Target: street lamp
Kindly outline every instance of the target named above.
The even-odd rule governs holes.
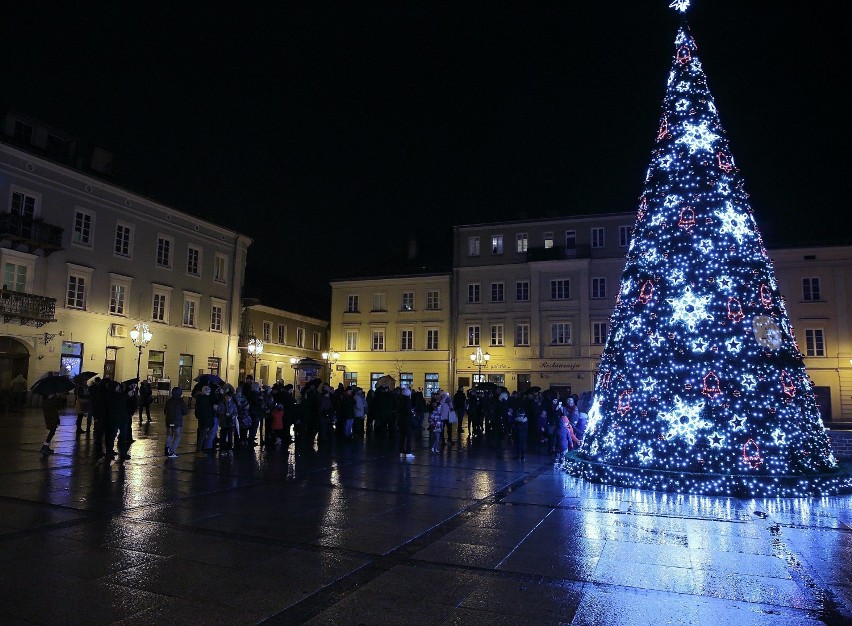
[[[290,357],[289,361],[294,371],[294,381],[293,385],[294,389],[294,395],[295,395],[297,384],[297,372],[298,374],[297,364],[299,363],[299,359],[296,357]]]
[[[142,350],[148,345],[152,338],[152,333],[146,323],[140,323],[142,322],[136,324],[129,334],[133,343],[138,349],[136,378],[138,382],[140,376],[140,370]]]
[[[478,366],[478,378],[477,382],[482,382],[482,374],[481,374],[483,365],[489,363],[491,356],[488,352],[483,352],[479,345],[476,349],[475,353],[470,354],[469,357],[473,364]]]
[[[256,379],[256,368],[259,355],[263,353],[263,342],[259,339],[255,337],[251,337],[248,341],[247,346],[247,353],[253,357],[253,379]]]
[[[327,366],[328,376],[328,384],[331,385],[332,373],[332,365],[338,360],[340,356],[339,352],[332,350],[322,353],[322,357],[325,361]]]

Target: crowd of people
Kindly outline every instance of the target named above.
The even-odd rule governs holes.
[[[192,412],[196,428],[195,451],[231,455],[236,449],[268,446],[274,448],[291,444],[325,446],[334,441],[351,441],[357,437],[397,439],[400,458],[413,459],[415,439],[429,430],[430,454],[438,454],[466,435],[473,445],[480,443],[512,449],[515,459],[524,459],[530,442],[553,456],[554,460],[581,443],[588,418],[575,394],[562,399],[554,390],[517,393],[495,385],[476,387],[466,392],[461,386],[453,396],[440,388],[427,397],[421,389],[381,386],[366,393],[357,385],[332,387],[315,378],[297,390],[290,384],[261,385],[250,376],[235,387],[211,377],[198,383],[189,394],[175,386],[161,406],[166,427],[163,455],[176,459],[186,420]],[[105,376],[78,383],[75,389],[76,434],[84,434],[93,429],[95,462],[130,459],[133,419],[150,422],[154,393],[148,381],[120,383]],[[53,454],[49,444],[58,425],[58,403],[52,398],[45,398],[44,413],[48,434],[41,453]]]

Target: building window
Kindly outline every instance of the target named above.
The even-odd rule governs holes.
[[[515,346],[530,346],[530,325],[527,323],[516,323],[515,342]]]
[[[503,234],[492,236],[492,254],[497,255],[503,255]]]
[[[439,375],[436,373],[426,373],[424,377],[424,396],[430,399],[434,392],[438,392],[439,386]]]
[[[565,248],[571,250],[576,248],[576,230],[567,230],[565,233]]]
[[[426,290],[426,310],[438,310],[440,307],[439,290]]]
[[[87,247],[92,247],[93,241],[94,215],[90,212],[80,209],[76,209],[75,212],[73,228],[73,236],[72,240],[74,244]]]
[[[168,323],[169,295],[168,291],[154,288],[152,299],[152,320],[163,323]]]
[[[26,123],[19,120],[15,120],[14,133],[14,138],[19,142],[30,144],[32,143],[33,127]]]
[[[414,377],[413,373],[401,372],[399,374],[400,381],[399,386],[403,388],[412,389],[414,382]]]
[[[805,329],[806,349],[806,356],[811,357],[826,357],[825,349],[824,332],[820,329]]]
[[[73,274],[69,274],[68,279],[68,285],[66,301],[66,308],[86,310],[87,282],[87,276]]]
[[[211,319],[210,330],[214,332],[222,332],[223,306],[214,304],[211,307]]]
[[[504,328],[503,324],[491,324],[491,346],[504,346]]]
[[[321,350],[321,337],[319,332],[314,331],[312,334],[312,350]]]
[[[346,351],[358,351],[358,330],[346,330]]]
[[[504,302],[505,299],[504,294],[504,282],[496,282],[491,284],[491,302]]]
[[[183,326],[193,328],[197,327],[197,313],[198,313],[200,297],[196,295],[184,295],[183,319],[182,322]]]
[[[129,224],[121,222],[117,222],[116,226],[114,250],[115,255],[127,258],[132,257],[132,228]]]
[[[220,283],[226,283],[226,279],[227,257],[217,252],[214,257],[213,274],[213,281]]]
[[[148,370],[153,379],[164,379],[165,351],[149,350],[148,353]]]
[[[467,346],[476,346],[480,345],[480,325],[469,325],[467,328],[468,342]]]
[[[570,281],[567,279],[559,279],[555,280],[551,280],[551,300],[560,300],[569,299],[570,295]]]
[[[426,329],[426,350],[439,350],[439,329]]]
[[[400,341],[400,350],[414,350],[413,334],[413,330],[409,329],[401,330]]]
[[[36,216],[37,208],[37,197],[27,192],[16,190],[12,192],[10,211],[13,214],[32,219]]]
[[[27,288],[27,265],[22,265],[11,262],[6,262],[4,268],[4,275],[3,288],[18,292],[25,293]]]
[[[528,251],[528,233],[516,233],[516,252],[522,254]]]
[[[626,247],[629,245],[632,232],[632,226],[623,225],[619,227],[619,245],[622,247]]]
[[[605,244],[604,231],[604,227],[596,227],[591,229],[591,248],[603,248]]]
[[[201,251],[198,247],[190,245],[187,250],[187,266],[186,270],[188,275],[197,277],[200,276]]]
[[[281,345],[286,344],[286,325],[278,323],[277,328],[277,343]]]
[[[128,287],[126,284],[113,282],[110,287],[110,297],[109,310],[110,314],[125,316],[125,309]]]
[[[372,341],[371,343],[373,351],[384,351],[385,347],[385,335],[384,330],[372,330]]]
[[[353,313],[357,313],[359,310],[359,295],[348,295],[347,300],[347,305],[346,312]]]
[[[521,302],[526,302],[530,300],[530,285],[529,281],[516,281],[516,301]]]
[[[272,323],[268,321],[262,321],[262,341],[265,343],[271,343],[271,331]]]
[[[372,311],[377,312],[383,312],[387,310],[385,293],[374,293],[372,296]]]
[[[296,333],[296,347],[300,348],[304,348],[305,333],[305,329],[297,326]]]
[[[156,265],[162,268],[171,268],[172,260],[171,252],[173,245],[171,238],[159,234],[157,242],[156,259]]]
[[[607,334],[607,323],[603,322],[594,322],[592,326],[592,345],[602,345],[605,343]]]
[[[543,243],[545,249],[553,248],[554,244],[554,233],[549,231],[543,234]]]
[[[821,300],[820,279],[815,277],[802,279],[803,293],[803,301],[817,301]]]
[[[603,299],[607,297],[606,290],[606,278],[598,277],[591,279],[591,297],[594,299]]]
[[[468,303],[480,303],[480,284],[476,283],[469,283],[468,286]]]
[[[346,370],[343,374],[344,387],[357,386],[358,380],[357,372]]]
[[[414,311],[414,292],[403,292],[401,299],[401,311]]]
[[[472,257],[480,255],[480,238],[477,236],[472,236],[468,238],[468,256]]]
[[[568,345],[572,344],[571,324],[567,322],[560,322],[551,324],[551,345]]]

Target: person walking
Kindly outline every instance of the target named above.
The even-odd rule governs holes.
[[[461,433],[464,432],[463,425],[463,420],[466,410],[467,398],[463,386],[460,385],[457,390],[453,398],[453,405],[457,418],[457,437],[460,442],[461,440]]]
[[[184,402],[182,396],[182,390],[178,387],[173,387],[171,394],[164,406],[164,412],[166,419],[167,433],[165,447],[165,453],[168,458],[178,458],[177,449],[179,445],[182,431],[184,418],[188,412],[188,408]]]
[[[403,387],[400,392],[397,409],[397,428],[399,435],[399,447],[400,459],[404,458],[410,460],[414,459],[413,448],[413,423],[414,413],[411,400],[411,391],[409,387]]]
[[[510,409],[514,412],[513,429],[513,434],[515,449],[514,459],[525,460],[525,452],[529,430],[528,421],[525,408],[520,406],[515,409]]]
[[[194,411],[198,427],[197,431],[196,452],[207,451],[205,447],[208,435],[213,425],[214,414],[213,403],[210,386],[204,385],[197,396]]]
[[[143,411],[147,418],[147,423],[151,423],[150,407],[153,401],[153,390],[150,384],[147,380],[143,380],[140,385],[138,390],[139,408],[139,424],[143,424]]]
[[[41,453],[45,456],[52,455],[55,451],[50,447],[50,443],[60,423],[59,410],[60,400],[57,394],[51,394],[44,397],[42,404],[43,417],[45,426],[48,431],[44,442],[41,448]]]
[[[91,411],[91,396],[89,387],[85,381],[80,380],[76,383],[75,390],[75,407],[77,415],[76,430],[77,435],[89,433],[91,429],[92,416]],[[82,427],[82,422],[84,417],[88,418],[85,431]]]

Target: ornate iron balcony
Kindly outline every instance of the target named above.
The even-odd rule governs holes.
[[[33,325],[39,328],[46,323],[55,322],[55,313],[56,299],[13,291],[3,288],[0,292],[0,311],[6,323],[14,319],[18,319],[21,325]]]

